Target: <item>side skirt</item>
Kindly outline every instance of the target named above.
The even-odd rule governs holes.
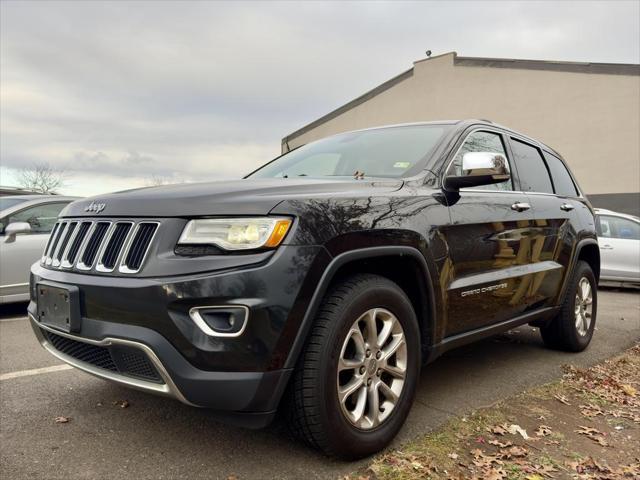
[[[426,363],[429,363],[437,358],[445,352],[470,343],[505,332],[521,325],[532,322],[541,323],[550,319],[558,312],[559,307],[547,307],[539,310],[532,311],[506,321],[484,327],[444,338],[441,342],[435,345],[431,348],[431,352]]]

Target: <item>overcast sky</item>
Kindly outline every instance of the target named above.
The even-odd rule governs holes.
[[[601,62],[640,63],[640,1],[558,2],[535,1],[463,2],[195,2],[106,2],[4,1],[0,2],[0,184],[14,183],[13,169],[44,161],[67,172],[64,193],[90,195],[148,184],[153,176],[185,181],[239,177],[278,154],[284,136],[412,66],[430,48],[434,55],[455,50],[459,55]]]

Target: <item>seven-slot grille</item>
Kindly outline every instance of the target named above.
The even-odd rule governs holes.
[[[84,271],[112,272],[116,270],[121,273],[129,274],[138,272],[142,266],[159,225],[157,222],[143,221],[136,223],[129,220],[104,220],[94,221],[77,219],[61,220],[55,224],[42,257],[42,264],[54,268],[73,269]]]

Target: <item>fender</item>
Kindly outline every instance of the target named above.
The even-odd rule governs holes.
[[[312,328],[313,322],[322,300],[337,271],[344,265],[352,261],[378,257],[401,256],[409,256],[415,259],[419,264],[424,276],[427,292],[429,317],[428,321],[432,323],[436,320],[435,296],[432,279],[426,260],[419,250],[413,247],[405,246],[381,246],[351,250],[340,254],[333,258],[323,273],[304,316],[297,335],[285,363],[284,368],[294,368],[302,351],[307,338]]]
[[[594,245],[598,246],[597,239],[592,237],[580,239],[574,249],[572,257],[569,264],[567,273],[565,276],[558,298],[558,303],[561,304],[564,298],[568,284],[573,274],[575,268],[577,264],[580,253],[583,248],[588,245]]]

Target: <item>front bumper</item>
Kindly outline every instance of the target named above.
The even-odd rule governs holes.
[[[259,427],[269,422],[274,414],[291,372],[284,365],[301,320],[300,305],[309,301],[301,285],[316,263],[323,265],[327,260],[325,251],[318,247],[287,247],[281,249],[265,264],[246,268],[166,278],[127,278],[87,275],[44,268],[38,265],[32,266],[32,287],[39,282],[53,282],[64,285],[73,285],[79,288],[81,324],[79,332],[67,333],[39,323],[33,287],[29,313],[33,329],[43,347],[61,360],[91,374],[138,389],[175,398],[184,403],[223,412],[225,420],[251,427]],[[218,338],[205,335],[189,316],[189,309],[201,305],[245,305],[251,310],[245,331],[236,338]]]

